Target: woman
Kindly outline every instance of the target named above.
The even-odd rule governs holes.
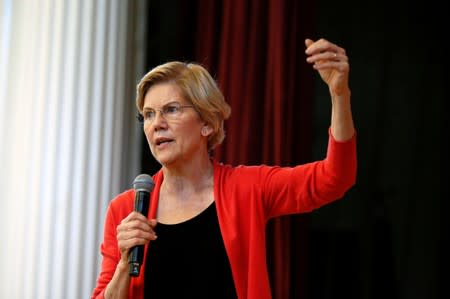
[[[129,190],[119,195],[110,203],[105,222],[104,240],[101,247],[103,257],[102,270],[91,298],[271,298],[266,262],[265,234],[267,219],[281,215],[308,212],[341,197],[354,184],[356,175],[356,143],[350,103],[350,90],[348,85],[349,63],[344,49],[324,39],[314,41],[306,39],[307,61],[317,69],[329,88],[332,104],[332,110],[327,157],[323,160],[294,167],[244,166],[234,167],[219,163],[210,157],[210,151],[224,139],[223,121],[229,117],[230,109],[209,73],[201,65],[171,62],[158,66],[145,75],[137,86],[137,107],[142,115],[144,131],[153,156],[163,167],[153,177],[156,186],[152,193],[148,219],[141,214],[133,211],[134,190]],[[128,272],[128,252],[132,246],[147,244],[140,276],[131,278]]]

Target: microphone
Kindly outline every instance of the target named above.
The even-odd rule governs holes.
[[[147,217],[149,208],[150,196],[155,184],[150,176],[146,174],[139,174],[135,179],[133,183],[133,188],[135,189],[135,193],[134,210],[142,214]],[[128,260],[129,268],[129,275],[135,277],[139,276],[141,266],[143,261],[144,251],[144,245],[136,245],[130,249]]]

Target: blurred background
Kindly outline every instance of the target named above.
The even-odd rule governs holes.
[[[308,214],[282,217],[268,223],[267,259],[274,298],[409,298],[445,298],[445,272],[449,266],[449,217],[450,182],[449,177],[449,47],[446,40],[450,31],[448,11],[435,1],[414,3],[384,0],[368,3],[358,1],[232,0],[225,1],[191,0],[70,1],[66,0],[0,0],[0,172],[0,298],[90,298],[100,267],[99,247],[102,239],[104,216],[109,200],[129,187],[137,174],[155,172],[160,168],[151,156],[142,131],[135,118],[135,87],[140,78],[153,67],[169,60],[196,61],[205,65],[218,82],[232,108],[232,115],[226,124],[227,138],[214,154],[217,159],[233,165],[248,164],[294,165],[322,159],[326,153],[330,115],[330,102],[327,87],[306,62],[304,38],[325,38],[345,48],[350,61],[350,83],[354,118],[357,130],[358,176],[356,185],[341,199]]]

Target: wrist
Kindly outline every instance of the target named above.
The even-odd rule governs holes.
[[[116,267],[117,271],[122,272],[127,272],[129,268],[129,265],[127,260],[123,260],[121,259],[117,265]]]
[[[342,101],[343,100],[348,100],[349,102],[351,95],[351,91],[347,86],[346,88],[333,90],[331,88],[329,91],[332,99],[334,100],[338,100]]]

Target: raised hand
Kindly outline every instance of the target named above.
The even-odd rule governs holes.
[[[323,38],[316,41],[309,39],[305,40],[306,49],[305,52],[308,55],[307,62],[313,64],[313,66],[319,73],[324,82],[327,84],[332,95],[341,96],[349,93],[348,78],[350,69],[347,55],[345,49],[338,46]]]

